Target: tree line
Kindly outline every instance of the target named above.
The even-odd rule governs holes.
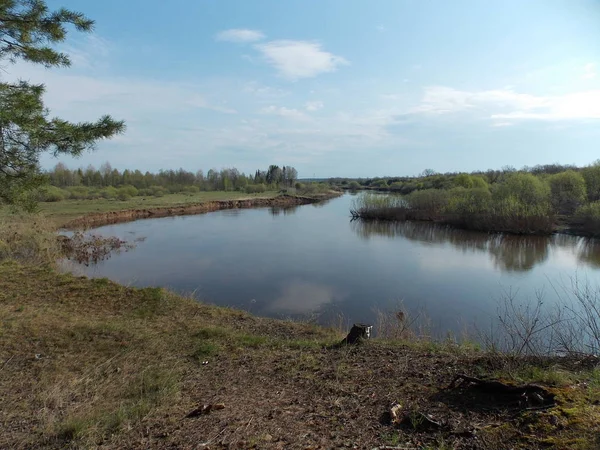
[[[301,187],[297,182],[298,176],[297,170],[291,166],[270,165],[267,170],[257,170],[252,174],[247,175],[235,168],[211,169],[206,172],[200,170],[193,172],[182,169],[174,170],[161,170],[155,173],[127,169],[120,171],[107,162],[98,169],[91,165],[86,168],[69,169],[64,163],[59,163],[52,169],[44,173],[51,187],[43,190],[40,199],[44,201],[57,201],[69,198],[81,199],[86,198],[116,198],[125,199],[135,195],[160,196],[171,193],[193,193],[203,191],[240,191],[255,193],[279,189]]]

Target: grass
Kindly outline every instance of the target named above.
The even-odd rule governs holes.
[[[250,198],[269,198],[277,196],[277,192],[273,191],[256,194],[249,194],[241,192],[226,192],[216,191],[214,192],[202,192],[194,194],[170,194],[159,197],[136,197],[123,201],[112,199],[78,200],[66,200],[57,202],[39,203],[40,210],[44,215],[61,223],[66,222],[71,219],[87,214],[122,210],[151,208],[155,207],[176,206],[212,201],[236,200]],[[3,212],[0,208],[0,218]]]

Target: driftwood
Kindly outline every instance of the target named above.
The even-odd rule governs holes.
[[[485,380],[461,374],[456,376],[450,384],[447,389],[460,389],[479,392],[488,395],[493,398],[499,403],[504,405],[511,404],[517,406],[521,409],[546,409],[555,406],[555,395],[539,385],[529,384],[516,386],[507,384],[494,380]]]

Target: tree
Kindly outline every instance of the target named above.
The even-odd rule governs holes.
[[[589,201],[595,201],[600,200],[600,160],[597,160],[591,165],[582,169],[581,173],[584,179],[585,179],[588,196]]]
[[[582,175],[572,170],[567,171],[550,176],[549,180],[551,191],[551,196],[552,204],[558,212],[566,214],[572,214],[585,200],[587,195],[586,190],[586,184]]]
[[[505,200],[513,198],[523,205],[530,206],[544,206],[548,203],[550,195],[550,190],[547,184],[532,174],[515,172],[508,175],[502,183],[496,185],[494,192],[496,199]]]
[[[21,81],[14,83],[0,81],[0,201],[11,204],[20,203],[25,206],[33,206],[32,194],[46,179],[40,174],[39,161],[40,155],[45,152],[78,156],[85,151],[94,149],[96,142],[124,131],[124,122],[114,120],[109,116],[104,116],[95,122],[72,123],[58,118],[51,118],[43,103],[44,86]],[[49,67],[66,67],[71,64],[68,56],[52,49],[50,45],[64,41],[67,34],[67,26],[72,25],[77,31],[88,32],[92,30],[94,22],[80,13],[64,9],[50,12],[44,0],[0,0],[0,62],[5,61],[12,63],[23,60]]]

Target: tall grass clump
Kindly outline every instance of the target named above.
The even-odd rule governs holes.
[[[30,214],[16,214],[0,217],[0,263],[11,260],[35,264],[52,264],[61,256],[61,247],[56,236],[56,227],[53,223],[42,216]]]
[[[407,220],[406,213],[410,210],[406,201],[403,197],[392,195],[387,195],[368,193],[364,193],[353,200],[351,211],[352,218],[370,220],[374,219],[381,220]]]

